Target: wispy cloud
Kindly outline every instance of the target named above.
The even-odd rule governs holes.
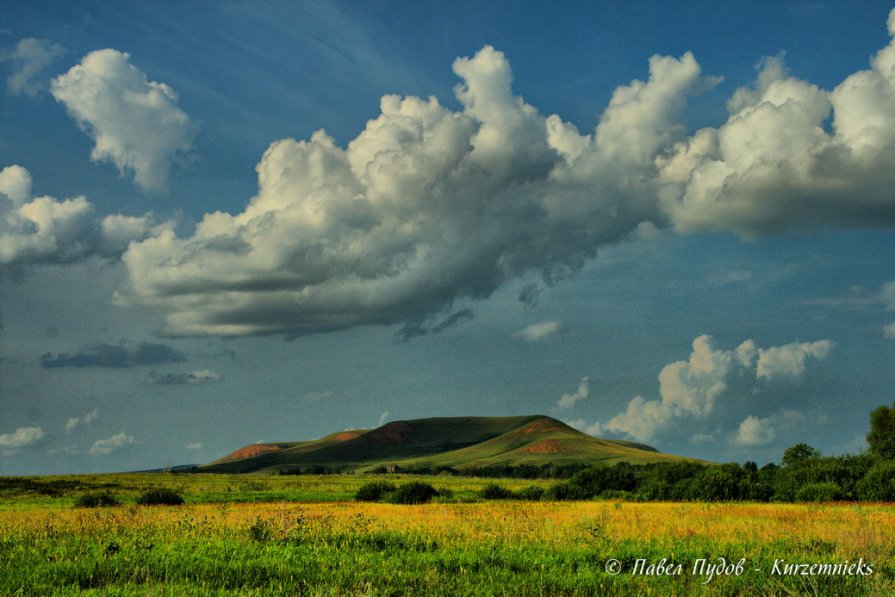
[[[895,280],[884,285],[881,292],[886,308],[890,311],[895,310]],[[885,326],[883,332],[886,338],[895,339],[895,322],[892,323]]]
[[[47,82],[37,79],[41,72],[65,52],[61,46],[46,39],[24,38],[17,43],[14,50],[7,50],[0,52],[0,62],[11,62],[15,66],[14,70],[7,79],[7,89],[11,95],[27,95],[33,97],[47,86]]]
[[[89,426],[99,418],[99,409],[94,409],[89,413],[82,417],[69,418],[65,425],[65,430],[68,434],[81,426]]]
[[[733,270],[729,271],[716,273],[708,277],[708,282],[713,285],[722,286],[746,282],[752,280],[754,276],[751,270]]]
[[[222,378],[218,373],[205,369],[184,373],[174,373],[160,374],[154,371],[149,373],[148,382],[152,385],[196,385],[218,381]]]
[[[563,332],[564,328],[560,322],[551,320],[532,324],[514,333],[513,337],[532,342],[544,340]]]
[[[573,393],[564,393],[557,403],[557,407],[561,410],[567,410],[572,408],[579,402],[588,398],[590,390],[589,385],[590,381],[589,377],[585,376],[581,380],[576,391]]]
[[[109,438],[96,441],[89,450],[89,454],[95,456],[103,456],[111,454],[118,451],[123,448],[137,443],[136,439],[132,436],[122,432]]]

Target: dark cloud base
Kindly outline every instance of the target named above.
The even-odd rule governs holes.
[[[98,344],[74,354],[61,353],[54,357],[50,352],[41,356],[41,368],[86,367],[126,368],[150,365],[185,362],[187,358],[185,354],[170,347],[162,344],[144,342],[135,346],[103,344]]]

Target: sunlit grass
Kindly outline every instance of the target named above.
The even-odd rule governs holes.
[[[547,595],[567,594],[654,595],[716,594],[727,595],[895,595],[895,505],[828,505],[590,502],[523,502],[433,503],[417,506],[346,501],[348,496],[369,477],[231,477],[151,475],[81,477],[82,485],[56,497],[6,492],[0,514],[0,595],[84,594],[89,595],[278,595],[317,594],[464,595],[468,594]],[[717,578],[703,587],[703,579],[687,574],[680,577],[631,576],[636,559],[679,561],[688,571],[697,558],[747,559],[749,565],[743,575]],[[792,562],[827,563],[863,560],[875,566],[871,577],[773,577],[769,571],[777,558]],[[139,506],[134,503],[139,490],[154,486],[178,487],[188,500],[185,506]],[[74,496],[95,486],[107,486],[124,504],[112,508],[73,508]],[[471,493],[484,486],[489,480],[426,477],[436,487]],[[263,501],[280,492],[292,497],[324,495],[328,501]],[[605,564],[613,557],[625,568],[617,577],[606,573]],[[519,489],[533,482],[500,480],[508,488]],[[233,503],[218,499],[222,494],[235,497]]]

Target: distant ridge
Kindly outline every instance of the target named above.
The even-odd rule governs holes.
[[[250,444],[206,465],[198,467],[198,471],[228,473],[272,472],[319,467],[338,469],[370,470],[381,466],[407,468],[437,467],[448,466],[460,470],[496,466],[589,464],[627,462],[635,464],[689,459],[662,453],[647,445],[619,440],[599,439],[583,433],[556,419],[542,415],[510,417],[451,417],[418,419],[391,422],[377,428],[337,432],[313,441]]]

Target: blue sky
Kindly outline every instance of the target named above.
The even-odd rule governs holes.
[[[861,2],[600,3],[209,2],[175,3],[38,2],[7,7],[0,28],[0,339],[0,474],[128,470],[211,460],[248,442],[315,438],[331,431],[425,416],[550,414],[594,435],[646,441],[660,450],[715,460],[777,461],[784,448],[803,440],[830,454],[862,451],[870,409],[891,402],[895,372],[895,192],[895,16],[889,3]]]

